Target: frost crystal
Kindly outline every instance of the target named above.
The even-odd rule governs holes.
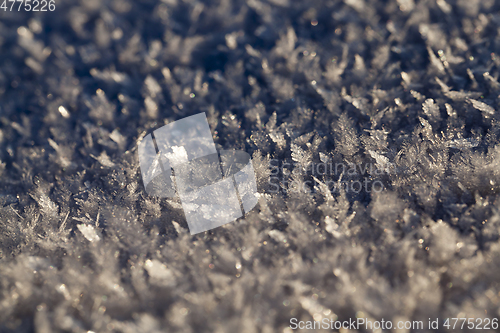
[[[80,224],[77,227],[86,239],[91,242],[95,242],[100,240],[100,238],[96,231],[94,227],[90,225]]]
[[[495,109],[487,104],[473,99],[469,99],[470,103],[474,106],[473,107],[480,111],[484,112],[490,115],[496,114],[495,113]]]

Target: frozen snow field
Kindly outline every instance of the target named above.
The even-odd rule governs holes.
[[[492,0],[316,0],[304,1],[282,0],[55,0],[53,10],[34,11],[35,1],[0,1],[0,332],[251,333],[294,332],[295,325],[358,320],[424,323],[424,327],[386,329],[381,332],[452,332],[445,319],[466,318],[465,327],[460,320],[454,332],[472,332],[481,326],[493,332],[500,316],[500,2]],[[239,149],[252,155],[260,202],[245,217],[204,233],[190,235],[179,198],[150,197],[143,187],[137,150],[137,142],[162,125],[205,111],[217,149]],[[372,332],[364,326],[348,332]],[[340,331],[315,327],[308,331]],[[437,319],[438,328],[427,326]]]

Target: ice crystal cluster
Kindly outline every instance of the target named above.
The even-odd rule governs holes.
[[[490,318],[500,317],[500,2],[492,0],[324,0],[306,1],[279,0],[140,0],[57,0],[55,12],[0,11],[0,332],[245,332],[288,332],[290,319],[308,320],[364,318],[392,320],[424,320],[449,317]],[[239,221],[191,237],[178,199],[160,199],[148,196],[141,182],[136,142],[161,125],[205,111],[218,149],[241,149],[251,153],[260,193],[258,206]],[[311,173],[309,165],[359,165],[358,172]],[[346,185],[367,181],[384,185],[377,191],[353,191]],[[274,184],[272,160],[280,162]]]

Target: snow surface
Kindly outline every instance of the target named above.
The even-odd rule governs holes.
[[[304,320],[328,318],[346,320],[360,316],[377,320],[423,320],[453,317],[498,318],[500,297],[500,2],[492,0],[353,0],[339,1],[247,0],[140,0],[56,0],[56,12],[0,12],[0,332],[286,332],[292,317]],[[136,142],[161,125],[205,111],[218,149],[240,149],[251,153],[260,194],[258,206],[239,221],[190,237],[179,200],[148,197],[141,180]],[[361,166],[363,171],[328,174],[311,173],[310,166],[318,163]],[[358,181],[381,182],[384,190],[352,192],[341,186],[332,192],[328,184],[351,185]],[[271,184],[273,160],[279,165],[277,186]]]

